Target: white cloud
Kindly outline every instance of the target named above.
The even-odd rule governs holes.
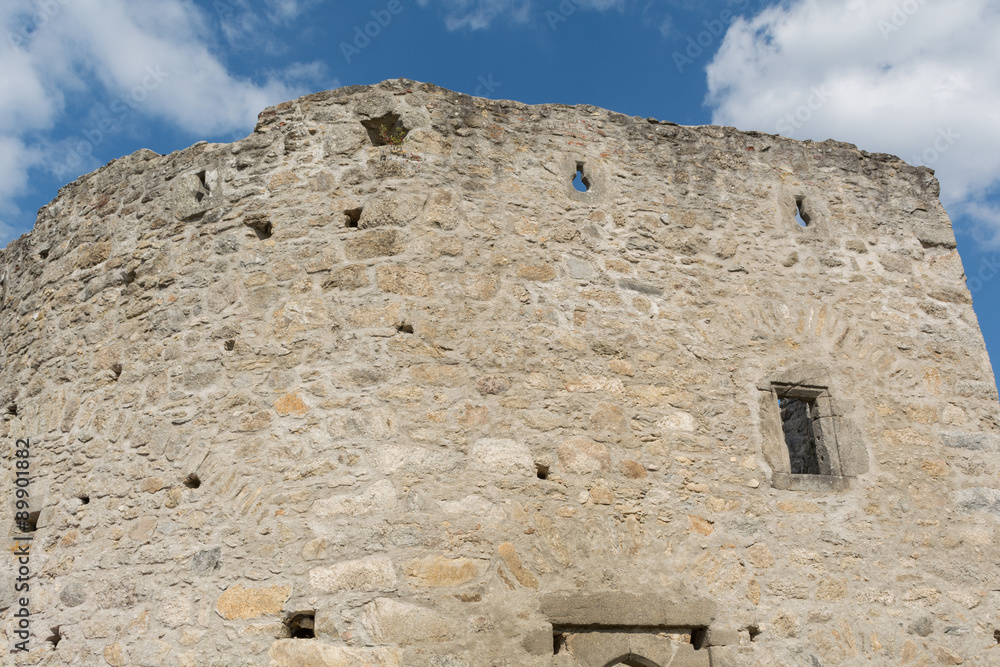
[[[24,191],[29,170],[44,162],[59,176],[74,156],[66,150],[67,138],[50,135],[56,125],[70,123],[70,137],[88,136],[94,144],[102,141],[101,123],[119,122],[135,114],[158,119],[196,137],[205,137],[252,130],[258,112],[266,107],[332,83],[320,63],[294,63],[284,71],[268,73],[262,82],[234,75],[214,52],[214,21],[224,19],[202,11],[190,0],[54,0],[37,4],[27,0],[4,0],[0,13],[0,112],[6,120],[0,132],[0,210],[13,211],[13,198]],[[268,6],[283,17],[291,17],[304,3],[290,0],[272,0]],[[75,108],[93,108],[73,125],[65,112],[70,103]],[[10,239],[0,227],[0,245]],[[78,159],[70,167],[87,163]]]
[[[988,190],[1000,180],[1000,45],[1000,5],[991,0],[953,0],[944,4],[927,0],[798,0],[765,9],[753,18],[732,23],[719,50],[707,69],[709,93],[707,102],[713,109],[713,122],[816,140],[833,138],[858,144],[863,149],[897,154],[908,162],[933,166],[942,184],[942,197],[949,209],[967,214],[980,225],[976,232],[990,234],[1000,232],[1000,212],[987,201]]]
[[[467,29],[476,30],[487,28],[497,17],[504,16],[514,23],[526,23],[534,18],[545,20],[542,12],[547,11],[556,12],[563,16],[568,16],[580,8],[603,10],[622,7],[625,0],[543,0],[540,4],[530,0],[438,0],[446,9],[445,23],[449,30]],[[417,0],[421,6],[426,6],[434,0]]]

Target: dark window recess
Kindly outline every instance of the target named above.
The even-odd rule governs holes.
[[[390,113],[378,118],[362,121],[362,125],[366,128],[370,140],[373,146],[384,146],[388,145],[397,146],[402,144],[409,131],[402,123],[398,115]]]
[[[786,398],[779,398],[779,400],[784,440],[789,452],[790,470],[791,474],[820,474],[821,455],[818,455],[813,421],[816,416],[815,401],[803,398]]]
[[[397,331],[401,333],[411,334],[415,332],[412,325],[404,322],[397,326]]]
[[[77,498],[81,501],[81,503],[85,505],[90,503],[90,497],[86,495],[84,495]]]
[[[549,471],[549,466],[540,463],[536,463],[536,473],[538,479],[544,480],[548,479]]]
[[[39,257],[41,260],[45,260],[48,258],[49,254],[49,249],[44,249],[39,252]]]
[[[289,631],[290,637],[296,639],[311,639],[315,638],[315,615],[313,611],[297,613],[289,617],[285,623]]]
[[[195,193],[195,198],[197,202],[201,202],[205,196],[210,190],[207,184],[206,177],[206,171],[202,171],[196,174],[196,175],[199,180],[200,186],[203,189]]]
[[[33,512],[29,512],[26,520],[17,520],[17,525],[18,531],[22,533],[32,533],[36,531],[40,512],[37,511]]]
[[[563,633],[559,632],[555,632],[553,635],[553,654],[558,655],[564,647],[566,642],[566,637]]]
[[[273,227],[267,215],[267,214],[250,214],[244,219],[244,224],[252,229],[259,240],[265,240],[271,237],[273,233]]]
[[[191,473],[185,480],[184,485],[189,488],[196,489],[200,487],[201,481],[197,474]]]
[[[577,171],[573,181],[573,185],[576,190],[582,192],[588,192],[591,187],[591,181],[586,175],[584,169],[585,166],[583,162],[577,162],[576,167]]]
[[[53,648],[57,648],[62,638],[60,631],[60,626],[55,626],[50,629],[51,635],[44,640],[53,644]]]
[[[752,625],[748,626],[747,630],[749,634],[751,642],[756,641],[757,638],[762,632],[758,625]]]
[[[707,647],[707,643],[708,629],[704,627],[697,628],[693,628],[691,634],[691,643],[696,650],[701,650]]]
[[[227,351],[233,351],[235,347],[236,339],[229,339],[224,342],[224,349]]]
[[[7,413],[12,416],[17,416],[18,412],[18,408],[15,402],[11,402],[7,407]]]
[[[809,226],[811,222],[811,218],[805,207],[805,199],[800,197],[796,199],[796,221],[799,226],[804,228]]]
[[[994,639],[996,640],[997,644],[1000,644],[1000,629],[994,631]]]
[[[345,219],[345,226],[348,228],[358,228],[363,209],[361,208],[357,208],[355,209],[349,209],[344,211]]]

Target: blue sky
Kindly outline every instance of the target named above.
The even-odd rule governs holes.
[[[201,140],[229,141],[251,133],[257,113],[269,105],[319,90],[405,77],[472,94],[535,103],[587,103],[626,113],[688,124],[719,123],[806,139],[837,139],[935,168],[942,185],[942,199],[953,221],[974,302],[993,361],[1000,360],[1000,72],[1000,4],[992,0],[790,0],[379,0],[351,2],[304,0],[3,0],[0,15],[4,34],[0,48],[0,246],[31,229],[37,209],[55,197],[59,187],[113,159],[145,147],[165,154]]]

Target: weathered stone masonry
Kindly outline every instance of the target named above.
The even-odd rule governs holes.
[[[409,80],[315,94],[265,110],[252,136],[232,144],[202,144],[165,156],[140,150],[70,184],[39,215],[34,230],[0,251],[0,387],[5,489],[13,488],[13,440],[33,438],[33,651],[3,656],[4,665],[392,665],[477,666],[1000,664],[1000,427],[996,387],[933,172],[841,143],[797,141],[724,127],[686,127],[597,109],[476,99]],[[12,645],[13,574],[5,567],[0,585],[3,632]],[[10,535],[16,530],[10,501],[0,515]],[[590,190],[573,189],[580,172]]]

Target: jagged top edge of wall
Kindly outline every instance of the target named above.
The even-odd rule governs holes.
[[[258,120],[250,136],[267,130],[269,126],[281,120],[282,115],[295,111],[308,104],[333,100],[341,100],[362,94],[381,91],[402,94],[416,90],[444,98],[447,102],[462,106],[473,106],[484,109],[550,112],[554,110],[574,110],[593,116],[599,114],[611,122],[673,126],[717,140],[735,136],[751,138],[765,138],[774,143],[800,147],[811,146],[831,152],[837,149],[849,152],[868,162],[873,168],[878,169],[880,165],[913,175],[935,198],[939,196],[940,188],[933,169],[925,166],[912,166],[897,156],[891,154],[865,151],[850,143],[829,139],[820,142],[796,139],[754,130],[741,130],[732,126],[702,125],[688,126],[649,117],[631,116],[589,104],[570,105],[558,103],[528,104],[512,100],[475,97],[432,84],[401,78],[397,78],[370,85],[354,85],[310,94],[268,107],[258,114]],[[59,188],[57,196],[38,210],[35,225],[52,205],[85,183],[100,176],[104,171],[132,163],[146,162],[157,159],[180,159],[193,152],[200,152],[209,147],[216,150],[238,143],[241,139],[228,143],[212,144],[202,141],[168,154],[159,154],[148,148],[139,149],[128,155],[115,159]],[[16,246],[29,240],[34,228],[30,231],[11,241],[6,248],[0,248],[0,257]]]

